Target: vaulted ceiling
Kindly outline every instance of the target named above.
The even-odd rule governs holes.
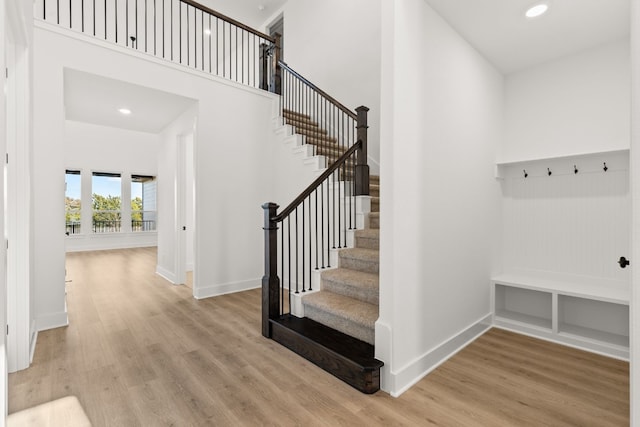
[[[424,0],[433,8],[460,34],[501,71],[506,74],[630,36],[630,0],[451,0]],[[543,1],[549,5],[549,11],[540,17],[528,20],[524,14],[529,7]]]

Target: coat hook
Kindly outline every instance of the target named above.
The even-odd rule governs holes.
[[[603,169],[606,173],[608,170],[608,168],[606,162],[604,162],[604,166]]]
[[[579,171],[576,165],[574,165],[574,174],[577,174]]]
[[[550,168],[547,168],[548,172],[548,176],[551,176],[552,174],[552,170],[551,172]]]
[[[526,170],[523,170],[524,178],[527,178],[528,176],[528,174]]]

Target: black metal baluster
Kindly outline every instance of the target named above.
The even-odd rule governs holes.
[[[114,1],[115,13],[115,42],[117,45],[118,41],[118,0],[116,0]]]
[[[81,29],[84,34],[85,30],[84,13],[84,0],[82,0],[81,3],[81,21],[82,19],[81,25]]]
[[[235,69],[236,73],[235,77],[235,81],[238,82],[238,67],[239,69],[238,62],[238,45],[237,47],[238,41],[238,27],[235,27]],[[297,275],[296,277],[296,282],[297,280]]]
[[[320,247],[321,251],[321,268],[324,269],[325,267],[325,262],[324,253],[325,255],[324,246],[325,241],[324,236],[324,180],[321,184],[321,192],[320,196],[321,208],[321,221],[320,225],[321,237],[321,243]]]
[[[333,203],[332,210],[332,236],[333,240],[332,244],[332,248],[336,250],[336,242],[335,244],[336,236],[336,175],[336,171],[334,171],[332,175],[332,199]],[[336,110],[334,106],[332,106],[331,111],[331,133],[337,141],[335,130],[335,112]],[[333,158],[331,163],[333,164]]]
[[[153,30],[154,38],[153,37],[154,44],[154,55],[157,55],[157,0],[153,0],[153,26],[154,32]]]
[[[204,35],[205,37],[204,24],[204,13],[205,12],[201,11],[201,34],[202,38],[201,42],[201,48],[202,70],[203,72],[205,68],[204,64],[205,62],[204,53],[204,45],[205,40]]]
[[[178,4],[179,6],[179,61],[181,65],[182,63],[182,4],[179,0]]]
[[[318,251],[318,216],[319,218],[318,211],[318,194],[317,187],[314,191],[315,197],[315,270],[318,270],[318,260],[319,256]]]
[[[59,26],[60,22],[60,0],[57,0],[57,23]],[[95,3],[95,0],[94,1]]]
[[[46,0],[43,0],[43,20],[46,20]]]
[[[308,264],[309,268],[309,291],[312,291],[312,236],[312,219],[311,198],[310,194],[307,198],[308,202],[308,221],[309,243],[309,260]]]
[[[165,23],[166,19],[165,8],[165,1],[167,0],[162,0],[162,57],[165,58],[165,38],[166,40],[165,33]]]
[[[226,57],[225,53],[226,47],[226,36],[225,27],[225,23],[223,20],[223,26],[222,30],[223,36],[223,55],[222,53],[223,61],[223,77],[227,78],[226,77]]]
[[[241,61],[242,67],[242,82],[243,84],[245,83],[244,76],[245,78],[244,59],[244,36],[245,32],[243,29],[241,33],[242,35],[241,42],[242,52],[241,56],[242,62]]]
[[[190,29],[189,10],[189,6],[187,3],[186,8],[186,44],[187,66],[191,65],[190,64],[190,45],[189,47],[190,41]]]
[[[174,10],[174,5],[173,0],[171,0],[170,6],[170,36],[171,50],[170,54],[171,60],[172,62],[174,58],[174,33],[173,24],[174,18],[173,20]]]
[[[280,276],[282,279],[282,283],[280,284],[284,287],[285,278],[284,259],[284,222],[283,220],[281,227],[281,272]],[[282,300],[282,304],[284,307],[284,293],[283,291]]]
[[[138,0],[136,0],[135,3],[135,48],[138,49],[138,4]]]
[[[353,230],[352,221],[352,214],[353,202],[356,200],[354,199],[350,201],[349,206],[349,230]],[[353,125],[351,122],[348,126],[349,137],[350,141],[352,139]],[[354,193],[353,188],[351,188],[351,197],[353,197]],[[352,182],[352,179],[350,179],[349,182]],[[348,120],[352,120],[350,117]]]
[[[148,29],[147,20],[148,22],[147,16],[148,18],[147,0],[145,0],[144,3],[144,11],[145,15],[144,20],[145,42],[145,52],[147,52],[148,48],[148,42],[147,44],[148,36]]]
[[[299,256],[298,244],[299,240],[298,235],[298,209],[296,206],[295,213],[295,270],[296,290],[296,294],[300,293],[299,292],[299,270],[298,272],[299,263],[298,254]]]
[[[288,269],[289,281],[288,279],[289,292],[291,292],[291,288],[292,284],[291,279],[291,231],[290,226],[291,218],[290,214],[287,218],[288,238]]]
[[[106,41],[107,39],[107,0],[104,0],[104,37]]]
[[[302,206],[302,292],[306,292],[305,279],[305,212],[304,201],[303,199]]]
[[[125,0],[125,33],[126,31],[125,38],[125,44],[128,48],[129,44],[129,23],[128,19],[129,13],[129,0]]]
[[[338,247],[341,248],[342,246],[342,220],[341,215],[342,209],[342,187],[343,177],[340,176],[341,172],[340,169],[344,169],[344,165],[347,163],[343,163],[340,168],[337,169],[338,183],[338,213],[337,211],[338,219]],[[340,133],[340,129],[344,127],[342,118],[344,113],[339,113],[338,120],[338,133]],[[340,155],[340,150],[339,152],[335,155]],[[345,238],[345,245],[346,243],[346,236]],[[341,134],[340,137],[344,137]]]
[[[96,9],[95,0],[93,0],[93,6],[92,10],[93,18],[93,35],[96,36]],[[59,22],[59,17],[58,19],[58,24]]]
[[[331,268],[331,259],[330,255],[331,245],[331,232],[330,228],[331,224],[330,209],[331,209],[330,198],[330,188],[329,184],[330,180],[330,176],[325,180],[327,187],[327,195],[326,193],[327,201],[326,199],[327,207],[327,264],[327,268]]]
[[[72,28],[72,0],[69,0],[69,28]]]
[[[208,14],[208,19],[209,39],[209,73],[212,73],[212,48],[211,46],[213,38],[212,31],[211,18],[211,14]]]

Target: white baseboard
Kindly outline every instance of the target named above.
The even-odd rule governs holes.
[[[37,331],[43,331],[60,327],[68,326],[69,322],[67,312],[63,311],[64,312],[51,313],[40,316],[36,319]]]
[[[159,265],[157,265],[156,268],[156,274],[157,274],[168,281],[173,284],[176,284],[177,280],[175,273]]]
[[[227,294],[259,288],[262,286],[261,279],[257,279],[221,284],[214,285],[198,288],[194,288],[193,293],[195,299],[202,299]]]
[[[431,372],[491,328],[491,314],[488,314],[438,346],[420,356],[396,372],[390,370],[384,373],[384,386],[383,390],[389,392],[391,396],[398,397]]]

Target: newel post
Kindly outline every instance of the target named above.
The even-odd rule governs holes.
[[[356,183],[355,195],[369,195],[369,169],[367,157],[367,133],[368,125],[367,116],[369,108],[361,106],[356,108],[357,116],[357,123],[356,127],[357,131],[357,140],[362,141],[362,145],[357,151],[357,157],[355,171],[355,185]]]
[[[282,39],[282,35],[278,33],[274,34],[275,41],[273,57],[272,78],[272,90],[274,94],[281,95],[282,93],[281,83],[282,81],[282,70],[280,64],[281,59],[282,55],[281,48]]]
[[[259,88],[263,90],[268,91],[269,89],[268,85],[269,83],[268,79],[269,59],[269,49],[267,44],[261,42],[260,47],[260,55],[259,78]]]
[[[279,305],[280,299],[280,292],[279,279],[277,275],[277,231],[278,227],[277,222],[271,220],[277,215],[278,204],[272,203],[265,203],[262,207],[264,211],[265,263],[265,273],[262,279],[262,334],[269,339],[271,336],[271,330],[269,320],[278,318],[280,314],[280,309]]]

